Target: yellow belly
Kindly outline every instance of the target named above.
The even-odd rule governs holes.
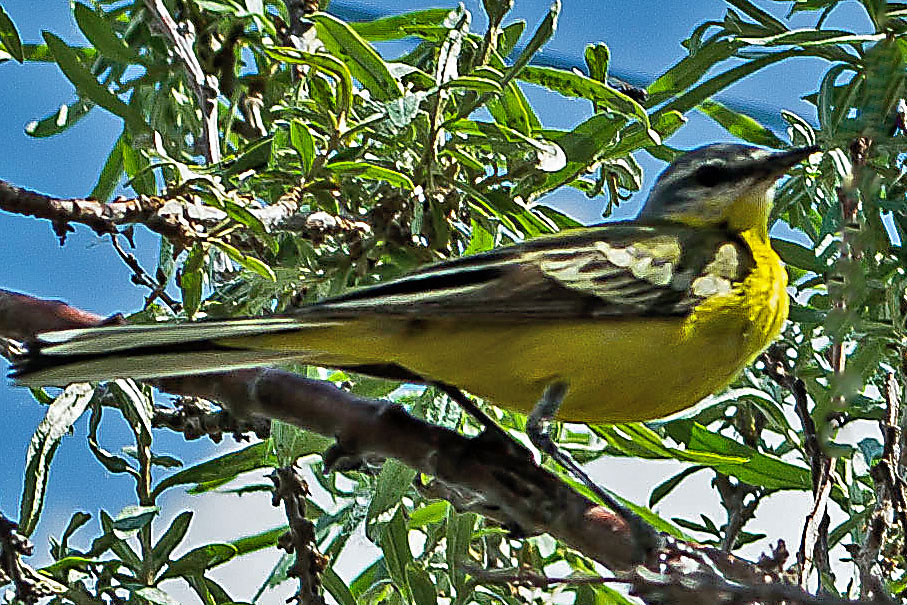
[[[721,310],[685,319],[639,319],[533,323],[514,326],[499,322],[481,324],[447,321],[416,325],[400,320],[359,320],[332,327],[306,329],[289,342],[286,335],[255,338],[255,348],[298,350],[303,347],[314,353],[303,357],[316,365],[339,366],[394,362],[422,376],[455,385],[498,406],[528,413],[551,382],[567,381],[569,390],[558,415],[563,420],[589,422],[622,422],[659,418],[686,408],[727,385],[778,332],[754,326],[741,306],[725,306]],[[772,312],[773,324],[779,325],[777,314]],[[249,338],[242,345],[250,347]]]

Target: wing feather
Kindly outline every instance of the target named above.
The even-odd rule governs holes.
[[[434,265],[405,277],[326,300],[298,311],[300,315],[336,316],[399,315],[415,319],[433,317],[467,317],[477,320],[535,320],[639,315],[654,316],[683,316],[715,290],[702,287],[701,275],[718,274],[729,283],[742,278],[753,265],[746,246],[722,230],[692,229],[677,225],[652,227],[618,223],[530,241]]]

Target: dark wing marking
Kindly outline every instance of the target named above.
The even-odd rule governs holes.
[[[374,315],[392,315],[412,317],[466,317],[491,320],[589,318],[613,316],[684,316],[706,297],[729,291],[733,282],[743,278],[753,265],[747,247],[722,230],[693,229],[676,225],[651,227],[618,223],[551,237],[541,238],[480,254],[433,265],[402,278],[335,297],[298,311],[298,316],[343,317]]]

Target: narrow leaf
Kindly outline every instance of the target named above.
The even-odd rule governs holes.
[[[95,48],[108,58],[127,64],[143,63],[141,56],[113,31],[111,24],[102,16],[84,4],[76,2],[73,7],[74,16],[77,23],[82,32]]]
[[[122,146],[124,143],[124,135],[121,135],[110,151],[96,183],[88,197],[103,202],[108,201],[112,196],[116,188],[119,184],[124,170],[124,162],[122,150]]]
[[[231,480],[243,473],[257,469],[272,466],[274,460],[269,454],[270,444],[267,440],[198,464],[171,475],[160,482],[154,489],[152,493],[155,498],[168,488],[179,485],[210,482],[216,480]]]
[[[411,36],[413,32],[428,27],[443,27],[451,15],[457,12],[450,9],[442,8],[432,8],[434,9],[419,10],[397,15],[361,22],[353,22],[348,24],[356,33],[364,39],[372,42],[396,40]]]
[[[26,456],[23,491],[20,502],[19,523],[19,531],[26,536],[30,535],[36,527],[42,509],[47,486],[48,474],[52,459],[61,439],[81,416],[92,398],[94,389],[86,383],[76,383],[68,386],[48,407],[44,418],[35,431],[30,443]]]
[[[63,132],[77,123],[95,107],[94,103],[83,99],[79,99],[73,103],[61,105],[57,111],[39,120],[29,122],[24,128],[27,135],[37,138],[46,138]]]
[[[179,559],[172,562],[158,580],[162,580],[175,577],[180,577],[202,573],[206,570],[220,565],[235,557],[238,551],[233,545],[225,543],[212,543],[192,550]]]
[[[711,99],[706,99],[698,106],[699,110],[719,124],[736,137],[754,144],[778,149],[784,147],[784,143],[770,130],[748,116],[730,109],[722,104]]]
[[[340,174],[355,176],[371,180],[380,180],[405,189],[412,190],[415,186],[408,176],[396,171],[362,161],[339,161],[326,164],[324,168],[329,171]]]
[[[16,27],[1,5],[0,7],[0,43],[18,63],[23,63],[25,58],[20,37]]]
[[[412,483],[417,471],[390,457],[384,463],[376,482],[376,491],[369,505],[366,519],[369,524],[382,513],[399,503],[401,499],[412,487]]]
[[[127,105],[98,81],[95,77],[81,61],[78,54],[60,38],[49,32],[44,31],[43,35],[48,47],[53,54],[55,60],[63,73],[83,96],[118,116],[125,119],[129,117],[130,111]]]
[[[184,511],[177,516],[171,523],[169,527],[154,546],[151,555],[151,560],[153,567],[153,572],[156,573],[165,565],[170,562],[170,556],[173,551],[183,540],[187,532],[193,516],[192,511]]]
[[[309,17],[315,23],[319,38],[331,54],[343,60],[354,77],[362,83],[365,88],[369,90],[374,98],[380,101],[387,101],[403,95],[403,90],[398,80],[394,78],[385,62],[373,48],[346,23],[326,13],[318,13]]]

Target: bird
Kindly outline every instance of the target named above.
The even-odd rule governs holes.
[[[15,361],[10,373],[16,384],[33,387],[124,378],[151,379],[295,362],[420,383],[450,385],[504,408],[528,414],[548,396],[549,412],[562,421],[614,423],[662,418],[692,406],[727,385],[779,335],[788,316],[787,273],[769,241],[769,220],[776,181],[794,166],[820,150],[814,146],[775,151],[741,144],[719,143],[699,147],[680,156],[660,174],[637,218],[568,230],[426,266],[400,278],[358,289],[276,316],[140,325],[106,326],[41,333],[25,344],[25,353]]]

